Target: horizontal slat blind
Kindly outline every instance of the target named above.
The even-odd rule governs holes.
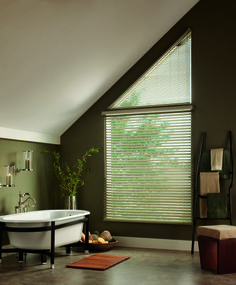
[[[177,44],[173,46],[131,86],[126,91],[120,98],[111,105],[111,109],[130,108],[136,107],[153,106],[180,104],[188,104],[191,100],[191,79],[190,81],[191,73],[191,32],[188,32]]]
[[[191,156],[191,112],[173,112],[173,113],[109,116],[105,117],[106,133],[106,169],[105,220],[122,221],[147,222],[182,223],[191,223],[192,217]]]

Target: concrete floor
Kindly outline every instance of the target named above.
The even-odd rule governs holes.
[[[82,248],[74,249],[70,255],[66,255],[64,248],[57,249],[55,256],[55,269],[50,269],[49,260],[47,265],[41,265],[40,260],[40,256],[36,254],[27,254],[26,258],[23,264],[19,264],[16,254],[9,255],[4,257],[0,266],[0,285],[23,285],[28,284],[32,285],[43,284],[55,284],[59,285],[63,284],[96,285],[131,285],[135,284],[150,285],[181,285],[222,284],[236,284],[236,274],[217,275],[214,271],[203,271],[200,267],[199,255],[196,253],[192,256],[190,252],[128,248],[123,248],[118,246],[109,251],[104,254],[127,255],[131,258],[113,267],[104,271],[82,269],[66,268],[66,265],[88,256],[83,253]]]

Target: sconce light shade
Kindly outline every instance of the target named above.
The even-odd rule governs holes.
[[[22,170],[28,171],[32,171],[33,170],[32,166],[33,152],[34,151],[25,151],[23,152],[24,166]]]
[[[14,181],[15,168],[14,164],[13,166],[11,166],[8,165],[4,167],[5,169],[6,184],[2,186],[10,187],[14,187],[15,186]]]

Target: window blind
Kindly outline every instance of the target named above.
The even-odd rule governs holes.
[[[191,223],[192,217],[192,213],[191,156],[191,112],[181,112],[111,116],[107,115],[105,118],[106,134],[106,166],[105,181],[106,185],[105,196],[105,220],[135,222]]]
[[[132,85],[111,105],[111,109],[117,109],[138,107],[151,106],[171,105],[176,104],[185,104],[191,102],[191,79],[190,81],[191,73],[191,31],[188,31],[159,59]]]
[[[192,222],[192,182],[191,139],[191,33],[189,29],[177,42],[110,106],[109,111],[103,112],[105,119],[105,154],[105,220],[118,221],[139,222],[179,223],[186,224]]]

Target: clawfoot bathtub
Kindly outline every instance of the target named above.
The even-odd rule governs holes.
[[[88,234],[89,218],[90,212],[81,210],[45,210],[41,211],[36,211],[18,214],[0,216],[0,263],[3,252],[19,252],[19,261],[23,261],[23,252],[41,253],[41,258],[45,254],[49,255],[51,259],[51,267],[54,268],[54,255],[55,247],[66,246],[68,253],[71,244],[76,244],[80,240],[83,228],[83,224],[85,224],[85,231],[86,235],[85,246],[85,250],[88,251]],[[2,231],[7,231],[10,243],[15,248],[7,249],[2,249]]]

